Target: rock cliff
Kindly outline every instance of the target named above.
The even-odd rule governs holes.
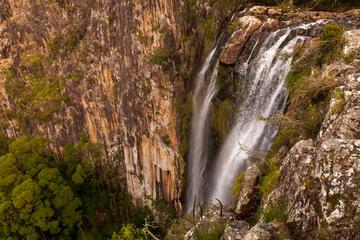
[[[76,142],[84,132],[91,142],[100,144],[104,158],[100,163],[95,163],[101,167],[108,166],[116,170],[119,180],[126,183],[129,192],[137,202],[143,203],[150,199],[164,199],[171,202],[180,210],[179,200],[181,191],[180,182],[182,159],[179,153],[179,139],[176,129],[175,97],[183,92],[183,83],[175,70],[176,58],[172,57],[179,48],[181,28],[179,17],[180,1],[175,0],[127,1],[102,0],[98,1],[38,0],[34,1],[20,0],[0,0],[0,91],[2,132],[8,139],[23,134],[39,134],[47,137],[53,150],[60,155],[65,144]]]
[[[270,195],[267,202],[287,202],[289,217],[287,221],[296,238],[316,238],[320,236],[335,239],[349,239],[358,237],[360,233],[359,217],[360,213],[360,207],[359,203],[360,195],[359,187],[360,171],[359,161],[360,157],[360,141],[359,127],[360,122],[359,101],[360,78],[359,65],[360,61],[356,58],[351,64],[337,63],[326,68],[325,73],[332,72],[344,84],[336,89],[331,99],[330,106],[317,138],[300,141],[291,149],[283,161],[280,168],[281,174],[278,183]],[[351,49],[359,49],[359,30],[345,32],[348,44],[345,48],[345,52]],[[343,98],[339,97],[339,93],[343,93]]]

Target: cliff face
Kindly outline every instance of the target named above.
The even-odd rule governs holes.
[[[356,57],[352,64],[338,63],[329,66],[325,69],[324,74],[331,74],[343,83],[342,86],[338,87],[332,96],[329,109],[322,124],[320,132],[316,139],[301,140],[289,152],[282,163],[280,170],[281,174],[278,183],[267,200],[268,204],[287,201],[289,207],[287,224],[291,226],[296,238],[315,238],[322,233],[324,237],[332,239],[349,239],[359,236],[360,223],[359,219],[360,213],[359,201],[360,197],[359,185],[360,173],[360,131],[360,111],[359,107],[360,101],[359,88],[360,90],[360,60]],[[348,52],[352,49],[357,51],[360,47],[359,41],[360,37],[359,30],[353,30],[345,33],[348,42],[344,52]]]
[[[179,144],[176,129],[176,117],[174,102],[177,95],[183,93],[183,84],[175,70],[175,60],[169,57],[173,52],[163,53],[161,49],[165,48],[175,52],[179,48],[180,28],[179,12],[180,4],[179,0],[124,1],[102,0],[98,1],[38,0],[0,0],[0,80],[1,120],[4,136],[11,138],[26,133],[31,135],[40,134],[45,136],[50,140],[51,148],[60,155],[65,144],[78,141],[80,134],[85,132],[91,142],[100,143],[105,158],[99,166],[109,166],[116,170],[119,179],[125,181],[129,192],[137,202],[144,203],[149,199],[164,199],[172,202],[179,210],[180,206],[179,200],[181,189],[180,182],[182,158],[179,154]],[[156,58],[160,58],[162,64],[156,64]]]

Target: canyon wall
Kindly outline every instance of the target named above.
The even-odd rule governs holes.
[[[179,153],[179,139],[176,128],[177,118],[174,104],[176,96],[183,93],[183,83],[176,70],[176,52],[179,48],[181,30],[179,17],[181,5],[180,0],[130,0],[118,1],[114,0],[84,1],[56,0],[0,0],[0,7],[0,119],[3,133],[8,139],[24,134],[34,135],[39,134],[49,139],[51,148],[60,156],[65,144],[77,142],[82,134],[86,135],[90,142],[100,144],[104,157],[99,166],[109,166],[116,171],[119,181],[124,183],[136,202],[143,204],[150,199],[165,199],[180,209],[181,177],[183,160]]]

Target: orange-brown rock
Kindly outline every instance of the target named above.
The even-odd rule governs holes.
[[[238,20],[242,27],[238,30],[234,32],[231,38],[228,43],[224,52],[221,57],[220,62],[224,64],[229,65],[235,64],[243,49],[245,45],[250,38],[257,30],[261,30],[269,28],[275,28],[278,24],[277,20],[269,18],[264,22],[257,18],[253,16],[244,16]]]

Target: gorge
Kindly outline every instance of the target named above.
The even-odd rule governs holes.
[[[296,239],[357,239],[360,234],[360,3],[348,0],[261,0],[257,1],[215,0],[126,0],[122,1],[108,0],[0,0],[0,239],[166,239],[207,240]]]

